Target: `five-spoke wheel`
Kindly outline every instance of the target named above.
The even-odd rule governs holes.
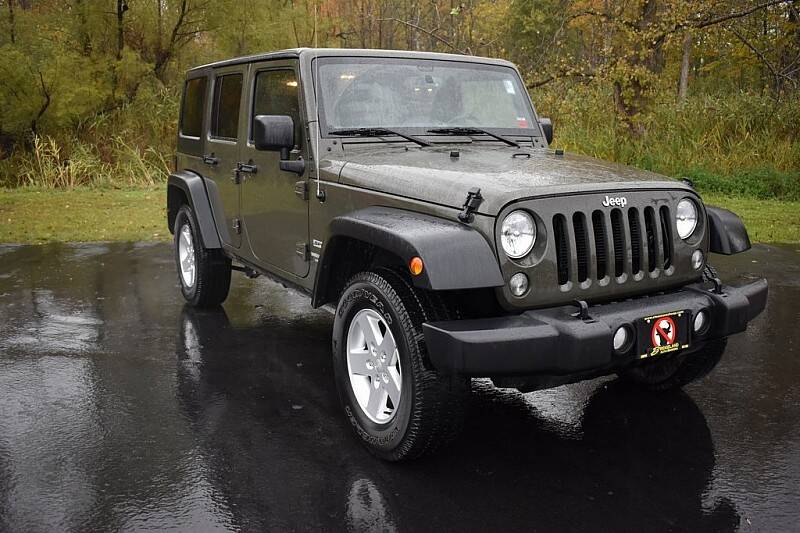
[[[182,292],[188,303],[196,307],[210,307],[217,306],[225,300],[229,292],[231,273],[231,261],[220,248],[210,249],[205,247],[198,228],[198,224],[193,209],[188,205],[183,205],[177,213],[174,226],[174,243],[175,259]]]
[[[350,324],[347,337],[347,360],[350,383],[359,406],[370,420],[376,423],[384,423],[392,419],[399,405],[402,392],[402,377],[399,354],[394,337],[385,320],[374,309],[362,309],[356,313]]]
[[[185,286],[190,287],[194,287],[196,276],[196,263],[193,239],[190,225],[187,223],[181,227],[178,238],[178,257],[181,276]]]
[[[465,378],[439,375],[428,363],[422,328],[423,322],[448,319],[446,307],[436,294],[418,290],[399,274],[389,270],[359,273],[348,282],[339,300],[334,323],[333,342],[334,371],[338,390],[345,412],[357,435],[371,452],[385,459],[395,461],[416,457],[433,452],[456,435],[461,426],[464,395],[470,382]]]

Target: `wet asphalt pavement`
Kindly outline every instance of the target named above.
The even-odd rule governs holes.
[[[338,407],[328,349],[332,316],[270,282],[237,276],[224,311],[199,313],[183,306],[168,244],[86,244],[25,247],[0,246],[0,531],[239,530],[428,530],[797,531],[800,512],[800,311],[800,252],[797,247],[759,247],[741,256],[715,260],[726,280],[754,273],[768,276],[771,286],[769,306],[745,334],[733,339],[720,366],[708,379],[677,394],[639,395],[607,378],[527,395],[476,381],[466,429],[459,442],[438,456],[408,464],[387,464],[371,457],[356,441]]]

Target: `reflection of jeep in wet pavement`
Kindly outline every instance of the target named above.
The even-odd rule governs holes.
[[[720,361],[728,335],[740,332],[764,309],[768,285],[762,279],[737,288],[723,285],[707,262],[709,253],[735,254],[750,248],[746,230],[734,213],[705,205],[690,183],[551,149],[552,124],[536,115],[518,71],[508,62],[472,57],[411,52],[299,49],[230,60],[196,68],[187,73],[179,125],[177,167],[168,184],[167,211],[183,295],[194,306],[215,306],[226,300],[232,269],[253,276],[265,274],[310,296],[313,306],[334,306],[333,349],[335,378],[344,410],[360,439],[378,456],[395,461],[432,452],[458,432],[471,377],[490,377],[497,386],[533,390],[615,373],[653,391],[679,387],[706,375]]]

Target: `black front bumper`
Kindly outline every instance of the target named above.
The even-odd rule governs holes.
[[[647,346],[638,346],[642,340],[636,337],[630,349],[621,355],[613,350],[613,336],[618,327],[626,324],[633,328],[640,318],[684,310],[688,312],[690,325],[695,314],[706,309],[711,317],[710,325],[703,335],[691,334],[689,352],[701,348],[710,340],[719,339],[745,330],[749,322],[764,310],[768,291],[767,280],[761,279],[739,287],[722,286],[719,294],[700,283],[687,286],[676,292],[589,307],[589,318],[577,318],[575,305],[529,311],[516,315],[491,318],[425,323],[423,328],[431,362],[439,372],[477,377],[543,375],[561,376],[573,374],[609,373],[638,359],[638,354],[646,352]]]

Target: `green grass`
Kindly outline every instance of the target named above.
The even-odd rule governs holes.
[[[0,243],[37,243],[54,242],[167,240],[171,237],[166,226],[164,187],[126,190],[78,188],[69,190],[46,190],[25,188],[13,189],[0,189]]]
[[[166,226],[164,188],[151,188],[126,190],[77,188],[72,190],[0,189],[0,243],[39,243],[52,242],[169,240],[170,236]],[[800,202],[754,199],[714,194],[703,194],[706,203],[730,209],[743,218],[753,242],[800,242]]]

